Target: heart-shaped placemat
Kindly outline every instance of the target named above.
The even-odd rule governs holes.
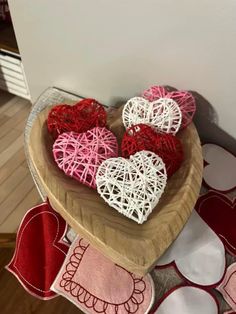
[[[84,184],[95,189],[96,187],[96,182],[95,178],[98,167],[103,161],[109,158],[118,156],[118,146],[116,138],[113,133],[105,128],[96,127],[83,133],[70,132],[61,134],[53,144],[53,152],[54,158],[59,168],[63,170],[66,175],[70,176]]]
[[[152,211],[158,202],[166,186],[167,178],[165,166],[161,158],[149,151],[142,151],[130,156],[130,159],[126,159],[121,157],[107,159],[99,166],[96,177],[97,188],[98,192],[107,203],[118,211],[129,218],[139,223],[143,223]]]
[[[43,299],[49,299],[55,296],[55,293],[50,288],[64,260],[69,247],[69,245],[62,240],[65,235],[67,229],[67,225],[63,218],[57,213],[56,213],[48,203],[43,203],[27,211],[27,212],[22,221],[17,234],[15,253],[11,261],[6,267],[19,281],[28,292],[37,297]]]
[[[152,86],[146,90],[142,93],[142,97],[152,102],[157,100],[161,98],[169,98],[177,102],[181,111],[182,115],[182,120],[181,127],[182,129],[186,127],[192,122],[194,115],[196,111],[196,104],[195,100],[193,96],[190,92],[184,91],[169,91],[165,88],[162,86]]]
[[[217,288],[217,290],[221,293],[225,300],[231,307],[235,312],[236,310],[236,263],[233,263],[228,267],[224,278],[220,285]]]
[[[122,154],[123,158],[128,158],[137,152],[142,150],[151,151],[158,155],[162,159],[165,164],[168,178],[176,172],[179,168],[184,158],[183,148],[181,142],[177,137],[167,133],[159,133],[153,128],[145,124],[137,124],[127,129],[123,137],[121,146]]]
[[[209,192],[201,196],[198,200],[196,204],[196,209],[199,214],[202,218],[210,227],[221,239],[224,244],[227,251],[232,255],[236,256],[236,230],[235,226],[236,216],[236,199],[232,200],[223,194],[213,191],[209,191]]]
[[[202,146],[203,155],[205,166],[203,172],[203,182],[208,188],[216,190],[223,193],[226,193],[236,188],[236,157],[228,151],[222,147],[214,144],[206,144]]]
[[[154,127],[159,131],[166,133],[176,134],[181,126],[182,116],[181,111],[178,105],[174,100],[167,98],[161,98],[155,101],[151,102],[141,97],[134,97],[127,101],[123,109],[122,115],[124,127],[128,128],[134,125],[142,123],[150,125]]]
[[[217,286],[222,279],[224,274],[226,265],[225,260],[225,252],[223,244],[217,236],[200,217],[195,210],[194,210],[185,226],[177,238],[158,261],[157,267],[168,265],[172,263],[176,267],[178,272],[189,282],[193,283],[200,286]]]
[[[150,313],[153,314],[210,314],[219,314],[219,307],[218,303],[216,299],[210,292],[198,287],[190,286],[178,286],[166,293],[160,303],[157,305],[155,310]]]
[[[113,314],[144,314],[149,312],[154,300],[154,288],[152,279],[150,275],[143,277],[139,277],[127,271],[123,268],[115,264],[95,249],[83,238],[77,237],[72,244],[62,267],[51,288],[57,293],[65,297],[72,302],[84,312],[92,314],[98,313]]]
[[[84,99],[72,106],[64,104],[61,104],[53,107],[49,113],[47,120],[48,130],[52,135],[55,140],[61,133],[73,131],[79,133],[85,132],[90,129],[98,126],[103,127],[106,125],[106,112],[103,106],[98,102],[94,99]]]

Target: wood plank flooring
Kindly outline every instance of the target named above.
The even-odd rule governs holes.
[[[27,166],[24,153],[23,142],[23,132],[25,123],[31,107],[30,102],[17,97],[15,97],[0,90],[0,314],[7,314],[78,314],[82,313],[78,308],[64,298],[57,297],[49,301],[42,301],[37,299],[26,292],[14,276],[5,270],[4,266],[9,262],[13,255],[14,250],[6,247],[14,246],[15,242],[15,233],[23,216],[27,210],[41,201],[38,192],[35,187]]]
[[[30,110],[32,106],[30,102],[19,97],[15,97],[0,90],[0,231],[1,237],[0,246],[6,246],[9,240],[9,245],[11,245],[12,240],[22,218],[28,209],[40,202],[40,197],[36,189],[26,164],[23,145],[23,138],[24,126]],[[9,234],[4,244],[3,234]]]
[[[45,301],[39,300],[26,292],[13,275],[8,272],[4,267],[8,264],[13,254],[13,249],[0,249],[0,313],[3,314],[79,314],[83,313],[69,301],[62,297],[57,297],[51,300]]]

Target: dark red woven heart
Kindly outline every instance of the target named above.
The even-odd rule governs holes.
[[[102,127],[106,125],[106,112],[103,106],[98,102],[94,99],[85,99],[72,106],[64,104],[56,105],[58,106],[53,107],[49,113],[47,121],[48,130],[52,135],[55,140],[61,133],[72,131],[79,133],[82,133],[94,127],[98,126]]]
[[[168,177],[174,174],[174,172],[178,170],[183,160],[184,155],[182,145],[179,139],[171,134],[163,133],[158,133],[151,127],[147,125],[143,124],[137,124],[127,129],[122,140],[121,148],[123,157],[127,158],[132,155],[139,151],[144,150],[148,150],[153,152],[160,156],[165,163]]]

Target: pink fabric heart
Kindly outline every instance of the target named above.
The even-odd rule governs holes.
[[[236,188],[236,157],[228,151],[224,149],[224,148],[214,144],[206,144],[202,146],[203,153],[203,157],[205,162],[205,166],[203,172],[203,179],[206,186],[210,188],[221,192],[226,193]]]
[[[190,92],[184,91],[174,91],[170,92],[162,86],[152,86],[146,90],[142,93],[142,97],[150,101],[154,101],[159,99],[162,98],[169,98],[177,102],[181,111],[182,115],[182,120],[181,127],[182,129],[188,126],[192,121],[194,115],[196,111],[196,105],[195,100],[193,96]]]
[[[59,294],[65,297],[86,313],[127,314],[135,313],[136,314],[147,314],[153,303],[154,297],[153,283],[150,274],[142,278],[135,275],[118,266],[105,257],[95,249],[91,247],[89,243],[84,239],[77,237],[72,244],[65,261],[56,279],[51,288]]]
[[[115,135],[110,131],[105,128],[100,127],[96,127],[84,133],[67,132],[60,135],[55,142],[53,146],[53,155],[58,167],[64,171],[66,175],[70,176],[84,184],[95,189],[96,187],[96,181],[95,179],[97,170],[100,164],[105,160],[109,158],[118,156],[118,144]]]
[[[220,285],[217,288],[217,290],[221,293],[225,300],[231,307],[235,312],[236,310],[236,263],[234,263],[230,265],[227,270],[224,278]]]

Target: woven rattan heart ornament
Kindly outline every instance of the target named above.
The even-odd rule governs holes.
[[[61,134],[54,143],[53,148],[53,152],[54,158],[59,168],[63,170],[65,174],[74,178],[84,184],[95,189],[96,185],[95,178],[98,167],[106,158],[117,157],[118,153],[118,146],[116,138],[113,133],[105,128],[96,127],[84,133],[69,132]]]
[[[48,116],[47,123],[49,134],[50,132],[55,140],[61,133],[72,131],[79,133],[84,132],[94,127],[98,126],[102,127],[106,125],[106,111],[100,103],[93,99],[85,99],[72,106],[64,104],[58,105],[52,108]]]
[[[124,215],[133,220],[139,223],[143,223],[151,212],[158,202],[165,188],[167,179],[165,166],[161,158],[156,155],[155,153],[147,151],[142,151],[130,156],[129,160],[121,157],[115,158],[111,158],[105,161],[99,166],[96,177],[97,189],[102,198],[111,206]]]
[[[156,128],[160,132],[176,134],[181,126],[182,116],[181,111],[178,105],[174,100],[167,98],[161,98],[155,101],[151,102],[141,97],[135,97],[128,100],[123,109],[122,115],[123,121],[125,128],[141,123],[150,125]]]
[[[196,104],[195,100],[193,96],[190,92],[184,91],[175,91],[169,92],[168,90],[161,86],[152,86],[146,90],[142,93],[142,97],[152,102],[162,98],[172,99],[173,100],[178,104],[182,114],[182,119],[181,128],[185,128],[186,127],[192,122],[194,115],[196,111]]]
[[[163,133],[157,133],[154,128],[144,124],[139,124],[131,127],[127,129],[123,137],[121,146],[122,150],[122,156],[127,158],[131,155],[135,154],[136,152],[144,150],[151,151],[158,155],[162,159],[165,164],[168,177],[174,174],[173,173],[177,171],[181,164],[184,156],[183,151],[182,145],[179,139],[171,134]]]

